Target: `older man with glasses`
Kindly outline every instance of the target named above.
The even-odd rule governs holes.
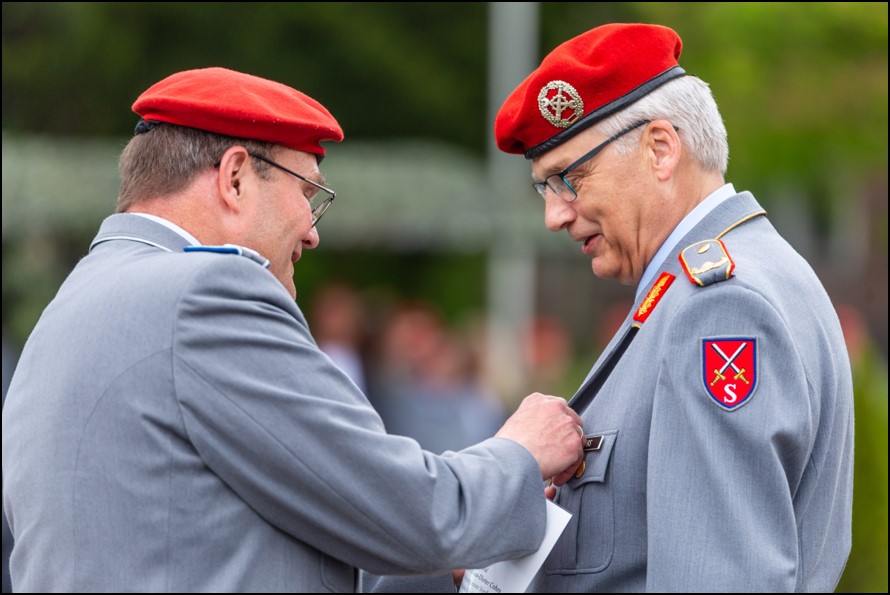
[[[595,28],[555,48],[504,102],[494,124],[498,148],[530,159],[534,187],[543,198],[545,226],[577,242],[596,276],[637,287],[635,305],[569,404],[585,419],[585,461],[574,478],[558,489],[554,500],[575,515],[531,586],[541,592],[673,592],[832,591],[841,576],[851,545],[853,408],[850,366],[835,310],[813,270],[774,229],[754,197],[724,182],[728,158],[727,132],[708,86],[678,65],[682,42],[673,30],[655,25],[615,24]]]
[[[850,552],[853,448],[853,404],[850,365],[836,312],[813,270],[774,229],[754,197],[724,182],[728,158],[727,134],[709,86],[680,67],[681,38],[670,28],[640,24],[612,24],[595,28],[556,47],[504,102],[494,124],[499,149],[528,158],[548,230],[566,233],[589,260],[594,275],[637,287],[633,308],[569,404],[585,421],[584,461],[568,483],[550,492],[573,516],[528,590],[539,592],[723,592],[834,591]],[[414,589],[451,588],[449,575],[410,586]],[[373,585],[381,591],[398,589],[408,581],[386,577]]]
[[[294,263],[320,242],[316,225],[335,198],[319,171],[324,141],[341,141],[344,133],[322,104],[285,85],[219,67],[177,73],[149,88],[133,105],[141,120],[120,159],[121,184],[116,213],[104,221],[89,251],[65,282],[30,336],[11,384],[3,414],[4,504],[16,542],[11,561],[13,588],[18,591],[353,591],[358,566],[377,572],[420,573],[517,557],[534,551],[542,540],[546,516],[542,479],[565,483],[582,459],[580,417],[559,397],[531,394],[494,437],[462,451],[439,456],[422,450],[415,440],[387,434],[380,419],[359,389],[319,350],[295,301]]]

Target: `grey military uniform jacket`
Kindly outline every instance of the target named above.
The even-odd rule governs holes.
[[[825,291],[809,265],[777,234],[750,193],[741,193],[718,206],[683,239],[656,276],[675,275],[669,287],[643,295],[593,369],[580,397],[633,326],[639,326],[636,336],[582,416],[589,437],[603,436],[600,448],[586,453],[586,471],[560,489],[556,501],[575,515],[531,588],[543,592],[576,591],[833,591],[846,563],[851,541],[853,406],[850,366],[837,316]],[[732,278],[693,283],[681,266],[680,249],[719,236],[735,266]],[[717,246],[699,258],[717,262]],[[683,254],[694,260],[697,250]]]
[[[850,366],[837,316],[813,269],[777,234],[750,193],[741,193],[720,204],[683,239],[655,276],[654,291],[646,289],[572,401],[582,401],[590,385],[602,385],[582,414],[589,444],[583,473],[560,488],[555,501],[574,516],[528,590],[538,592],[668,592],[833,591],[846,563],[851,543],[853,408]],[[685,247],[719,236],[735,266],[731,278],[702,274],[704,286],[690,282],[678,256]],[[603,383],[603,371],[630,331],[637,334]],[[718,246],[708,252],[684,253],[700,267],[717,262]],[[386,577],[372,584],[377,591],[399,590],[405,579]],[[450,578],[438,577],[421,586],[431,590],[450,590]]]
[[[353,591],[357,566],[379,573],[431,572],[528,554],[543,536],[544,506],[538,466],[528,451],[513,441],[494,438],[460,452],[434,456],[410,439],[387,435],[379,417],[355,385],[316,347],[300,309],[268,270],[244,257],[182,251],[187,242],[166,227],[137,215],[112,215],[103,224],[88,256],[81,260],[44,313],[24,348],[3,412],[4,505],[16,540],[11,563],[13,587],[18,591]]]

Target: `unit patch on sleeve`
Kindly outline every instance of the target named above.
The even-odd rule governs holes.
[[[726,410],[733,411],[749,401],[756,388],[758,379],[757,368],[757,340],[753,338],[708,338],[702,339],[702,360],[704,388],[710,397],[720,406]]]

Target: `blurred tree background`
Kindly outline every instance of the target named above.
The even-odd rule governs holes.
[[[483,201],[489,188],[483,166],[492,141],[487,103],[489,8],[485,3],[2,3],[3,56],[3,335],[20,346],[66,273],[84,253],[102,217],[114,209],[114,161],[137,119],[128,109],[142,89],[178,70],[218,65],[281,81],[320,99],[336,116],[348,135],[344,147],[330,147],[325,169],[338,194],[337,204],[325,220],[322,246],[297,266],[299,303],[306,304],[327,281],[339,280],[365,290],[430,301],[454,324],[486,308],[486,227],[468,219],[465,235],[432,241],[445,220],[473,211],[463,201]],[[684,41],[683,67],[711,84],[727,125],[731,148],[728,181],[753,192],[770,211],[772,221],[813,265],[837,305],[849,309],[857,343],[852,347],[857,389],[857,442],[854,550],[840,590],[887,592],[887,3],[549,3],[539,5],[540,39],[530,40],[543,54],[573,36],[605,22],[654,22],[674,27]],[[534,312],[562,320],[574,335],[574,367],[553,385],[528,389],[571,394],[600,348],[609,309],[625,307],[631,291],[594,281],[587,262],[572,251],[544,248],[539,253]],[[427,218],[400,219],[413,208]]]

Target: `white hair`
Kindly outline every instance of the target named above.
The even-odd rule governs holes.
[[[691,158],[707,171],[718,171],[725,176],[728,163],[729,153],[726,129],[708,84],[696,77],[687,75],[668,82],[625,109],[595,125],[594,129],[600,134],[609,137],[641,120],[666,119],[675,127]],[[630,134],[616,140],[614,144],[619,154],[627,154],[636,146]]]

